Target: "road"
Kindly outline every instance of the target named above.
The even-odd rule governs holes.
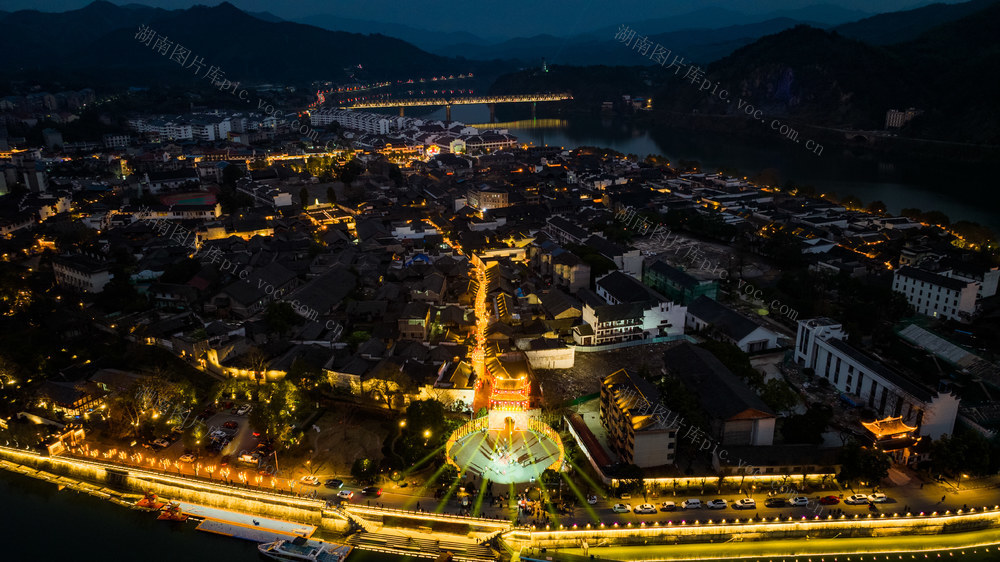
[[[658,497],[636,495],[626,500],[601,497],[595,505],[588,505],[579,501],[572,514],[549,520],[564,524],[607,523],[647,523],[686,520],[773,518],[809,518],[845,515],[864,517],[869,513],[869,505],[849,505],[841,501],[834,505],[819,505],[816,500],[827,495],[840,496],[840,491],[830,490],[807,494],[811,502],[807,507],[765,507],[766,494],[755,494],[756,509],[734,509],[731,504],[741,496],[731,494],[713,495],[662,495]],[[920,486],[916,484],[885,490],[890,500],[876,505],[880,513],[904,515],[907,509],[912,513],[955,510],[965,507],[992,507],[1000,502],[1000,492],[994,487],[956,490],[953,483]],[[456,494],[440,509],[440,503],[418,486],[399,487],[394,483],[382,483],[383,494],[378,498],[361,495],[361,486],[352,485],[350,475],[317,474],[323,482],[329,478],[339,478],[345,482],[343,489],[355,491],[355,496],[350,503],[406,509],[416,509],[418,504],[424,511],[439,511],[451,514],[460,514],[464,510]],[[703,505],[710,500],[718,498],[726,499],[730,505],[723,509],[681,509],[681,502],[689,497],[701,499]],[[512,518],[515,509],[512,505],[502,508],[492,507],[485,499],[480,510],[481,515],[491,518]],[[321,486],[314,488],[318,497],[340,502],[336,495],[337,490],[331,490]],[[658,508],[655,514],[635,514],[633,509],[644,503],[650,503]],[[615,503],[631,504],[629,513],[616,513],[611,509]],[[673,511],[663,511],[659,509],[664,501],[674,501],[677,508]],[[509,486],[494,484],[494,494],[509,492]],[[531,517],[523,513],[520,521],[544,520],[544,517]],[[528,484],[519,484],[516,491],[522,492]],[[843,496],[848,497],[852,492],[845,489]],[[469,502],[475,505],[475,492]],[[564,497],[571,493],[563,488]]]

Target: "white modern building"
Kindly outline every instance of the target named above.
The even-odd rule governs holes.
[[[798,365],[815,370],[816,376],[826,380],[841,393],[842,399],[875,411],[879,419],[890,417],[901,417],[906,424],[919,427],[919,434],[935,439],[952,434],[958,410],[959,398],[947,390],[936,390],[891,369],[847,343],[843,326],[827,317],[799,321],[795,349],[795,360]]]
[[[970,321],[977,308],[976,299],[980,289],[978,282],[959,278],[953,278],[913,267],[905,266],[894,272],[893,291],[903,294],[909,303],[920,314],[937,318],[946,318],[964,322]]]
[[[372,113],[338,109],[318,111],[310,115],[310,123],[314,126],[326,126],[336,122],[344,128],[382,135],[388,134],[393,127],[393,121],[384,115]]]
[[[92,293],[101,293],[105,286],[113,277],[108,265],[93,258],[82,254],[57,256],[52,262],[53,272],[57,283],[62,287],[81,292]]]
[[[943,276],[970,282],[975,282],[979,284],[977,298],[981,299],[991,297],[997,294],[998,282],[1000,279],[1000,270],[997,266],[979,267],[969,267],[961,269],[957,268],[953,268],[940,272]]]
[[[585,288],[578,291],[577,295],[583,303],[582,318],[584,323],[575,327],[573,333],[574,341],[579,345],[602,345],[684,334],[686,307],[670,300],[650,289],[634,278],[620,271],[614,271],[596,281],[597,294]]]

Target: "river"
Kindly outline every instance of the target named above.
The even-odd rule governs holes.
[[[526,109],[514,111],[516,123],[508,130],[525,143],[568,147],[596,146],[639,155],[660,154],[674,163],[684,160],[698,161],[709,170],[720,170],[751,177],[766,169],[775,170],[782,184],[786,181],[815,186],[817,190],[858,197],[866,204],[878,200],[883,202],[890,213],[898,214],[903,207],[942,211],[953,221],[966,220],[983,224],[1000,233],[1000,191],[994,174],[996,163],[958,165],[918,159],[858,157],[828,147],[818,156],[805,149],[805,140],[797,144],[776,134],[772,143],[733,137],[725,134],[664,128],[652,129],[634,124],[628,119],[579,116],[568,117],[561,124],[538,127],[530,126],[530,113]],[[455,106],[452,110],[453,119],[467,123],[486,123],[490,119],[486,106]],[[444,119],[444,109],[429,114],[429,118]]]
[[[60,491],[53,484],[0,470],[0,503],[5,514],[2,530],[4,554],[0,559],[21,562],[68,560],[78,562],[150,560],[221,561],[231,562],[263,560],[252,542],[196,531],[194,522],[178,523],[158,521],[152,513],[128,509],[91,496],[66,489]],[[428,560],[379,554],[354,549],[347,562],[415,562]],[[963,549],[946,553],[946,557],[972,562],[996,560],[998,556],[994,547],[989,554],[978,549],[974,554]],[[727,552],[726,556],[750,555],[744,560],[755,562],[782,559],[800,562],[824,557],[809,556],[781,558],[756,556],[749,552]],[[682,554],[674,547],[650,547],[649,554],[656,553],[671,559]],[[602,553],[611,558],[628,559],[635,555],[627,547]],[[713,551],[694,546],[699,558],[707,558]],[[875,560],[898,559],[895,555],[888,559],[881,555],[860,558]]]
[[[0,536],[4,537],[0,559],[15,562],[39,562],[61,560],[76,562],[104,561],[163,560],[230,562],[263,560],[254,543],[195,530],[195,522],[180,523],[160,521],[151,513],[129,509],[91,496],[66,489],[59,491],[55,485],[28,477],[0,470],[0,505],[5,514]],[[348,562],[402,562],[416,559],[405,557],[396,557],[356,550],[348,557]]]

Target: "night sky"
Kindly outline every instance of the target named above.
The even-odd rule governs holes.
[[[238,7],[249,12],[268,12],[288,20],[322,14],[334,14],[344,18],[406,25],[411,27],[436,31],[464,31],[483,37],[499,38],[522,37],[545,33],[560,36],[583,33],[622,22],[638,22],[655,18],[665,18],[697,12],[704,14],[704,27],[721,27],[712,24],[719,9],[756,16],[773,12],[798,11],[798,19],[809,20],[819,19],[815,10],[802,10],[824,4],[829,18],[841,20],[821,22],[835,24],[862,18],[873,13],[910,9],[931,3],[931,1],[909,0],[836,0],[825,2],[785,0],[733,0],[715,3],[684,0],[521,0],[458,2],[454,0],[423,0],[419,2],[402,2],[398,0],[303,0],[275,2],[271,0],[229,0]],[[9,11],[31,9],[56,12],[80,8],[88,4],[90,0],[1,0],[0,10]],[[186,8],[196,4],[214,5],[219,2],[193,2],[189,0],[148,0],[138,3],[170,9]]]

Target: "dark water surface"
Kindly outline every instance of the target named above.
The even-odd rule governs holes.
[[[867,204],[878,199],[885,203],[889,212],[898,214],[903,207],[942,211],[954,221],[965,220],[981,223],[1000,233],[1000,182],[993,173],[1000,162],[958,165],[931,161],[925,158],[854,156],[832,147],[825,148],[818,157],[804,147],[805,136],[798,145],[776,134],[773,139],[748,139],[719,133],[639,126],[626,119],[573,116],[557,127],[532,127],[523,121],[509,130],[522,142],[567,147],[596,146],[639,155],[661,154],[674,163],[684,160],[698,161],[708,169],[720,169],[746,176],[753,176],[766,169],[775,170],[781,181],[791,181],[843,196],[854,195]],[[453,106],[452,119],[469,123],[487,123],[490,115],[486,106]],[[513,110],[516,119],[530,121],[530,112],[526,107]],[[444,109],[429,114],[427,118],[444,119]]]

